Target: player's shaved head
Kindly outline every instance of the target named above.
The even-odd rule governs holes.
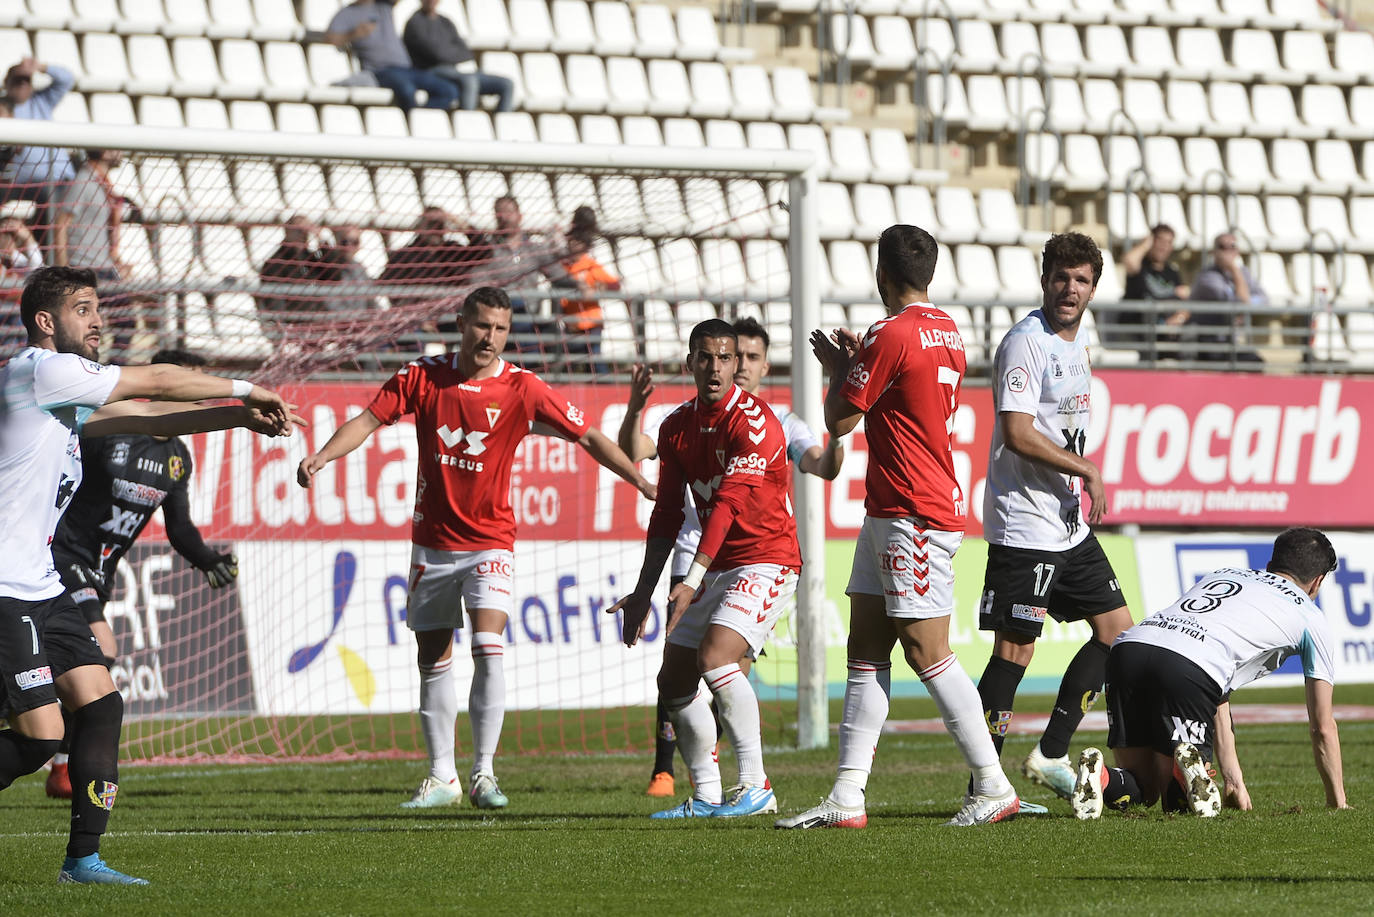
[[[1319,577],[1335,570],[1337,565],[1336,552],[1325,534],[1315,528],[1305,527],[1294,527],[1284,531],[1275,539],[1271,559],[1266,568],[1269,572],[1290,575],[1300,583],[1305,584],[1313,582]]]

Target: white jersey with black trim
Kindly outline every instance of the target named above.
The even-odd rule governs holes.
[[[3,402],[0,406],[0,553],[6,560],[0,567],[0,596],[35,602],[61,594],[63,587],[52,560],[50,547],[58,521],[82,480],[79,430],[92,413],[104,403],[119,380],[119,367],[99,365],[74,354],[65,354],[30,346],[11,359],[0,373],[3,384]]]
[[[685,519],[674,544],[670,565],[670,577],[685,577],[696,554],[701,534],[701,525],[692,499],[687,499],[684,508]],[[789,408],[773,405],[769,405],[782,426],[786,440],[788,460],[795,465],[804,454],[819,443],[814,433],[802,418]]]
[[[1073,341],[1065,340],[1052,331],[1038,308],[1012,327],[997,348],[992,375],[995,412],[998,418],[991,441],[983,507],[984,538],[993,545],[1062,552],[1082,542],[1090,532],[1081,512],[1081,480],[1024,458],[1007,447],[1000,418],[1003,412],[1025,413],[1034,417],[1034,428],[1057,445],[1082,456],[1088,427],[1091,372],[1082,326]]]
[[[1289,657],[1300,653],[1304,676],[1334,684],[1331,630],[1322,610],[1288,578],[1264,571],[1226,568],[1205,576],[1170,607],[1149,616],[1117,638],[1116,643],[1144,643],[1171,650],[1197,663],[1226,693],[1273,672]]]

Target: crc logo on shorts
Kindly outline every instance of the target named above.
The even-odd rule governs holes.
[[[14,674],[16,682],[20,690],[29,690],[36,687],[53,684],[53,679],[50,666],[43,666]]]
[[[730,458],[725,471],[725,477],[736,474],[755,475],[763,475],[767,469],[767,459],[757,453],[751,453],[746,456],[738,455]]]
[[[479,562],[475,568],[475,574],[479,576],[497,576],[507,579],[513,578],[513,564],[506,560],[493,559]]]
[[[1007,389],[1013,392],[1018,393],[1025,391],[1029,381],[1029,374],[1023,367],[1015,367],[1007,372],[1005,376],[1005,382]]]
[[[734,581],[727,592],[727,601],[731,593],[758,599],[766,598],[768,583],[761,578],[750,576],[739,577]]]
[[[1011,617],[1015,619],[1023,620],[1031,622],[1043,622],[1047,612],[1047,608],[1040,606],[1033,606],[1017,603],[1013,603],[1011,610]]]
[[[861,361],[852,366],[847,376],[846,383],[851,386],[857,388],[864,388],[872,375],[866,370],[865,363]]]

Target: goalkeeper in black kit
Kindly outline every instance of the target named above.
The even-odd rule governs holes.
[[[66,590],[83,613],[109,665],[114,665],[118,645],[104,614],[119,563],[160,506],[163,510],[166,534],[172,547],[205,575],[211,587],[220,588],[230,584],[238,574],[236,557],[208,548],[190,517],[188,483],[192,468],[189,448],[177,438],[134,434],[81,439],[83,481],[58,526],[52,544],[53,559]],[[45,788],[50,797],[68,799],[73,795],[66,762],[71,728],[54,760]],[[207,361],[193,353],[164,349],[153,355],[152,363],[169,363],[191,368],[203,367]]]

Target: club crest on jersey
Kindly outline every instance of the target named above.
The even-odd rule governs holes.
[[[116,442],[112,450],[110,460],[112,464],[122,466],[127,463],[129,451],[129,442]]]
[[[494,428],[499,419],[501,413],[501,409],[498,403],[494,402],[485,407],[485,411],[488,422],[490,428]]]
[[[728,467],[729,463],[729,460],[725,449],[716,449],[715,454],[719,462],[722,467]]]
[[[1049,358],[1051,366],[1051,375],[1056,379],[1064,377],[1064,371],[1059,358],[1056,354],[1050,353]]]
[[[179,481],[185,474],[185,467],[183,459],[180,456],[174,455],[168,458],[167,468],[168,474],[173,481]]]
[[[91,781],[87,787],[87,793],[90,800],[93,804],[107,811],[112,810],[118,790],[117,784],[107,781]]]

